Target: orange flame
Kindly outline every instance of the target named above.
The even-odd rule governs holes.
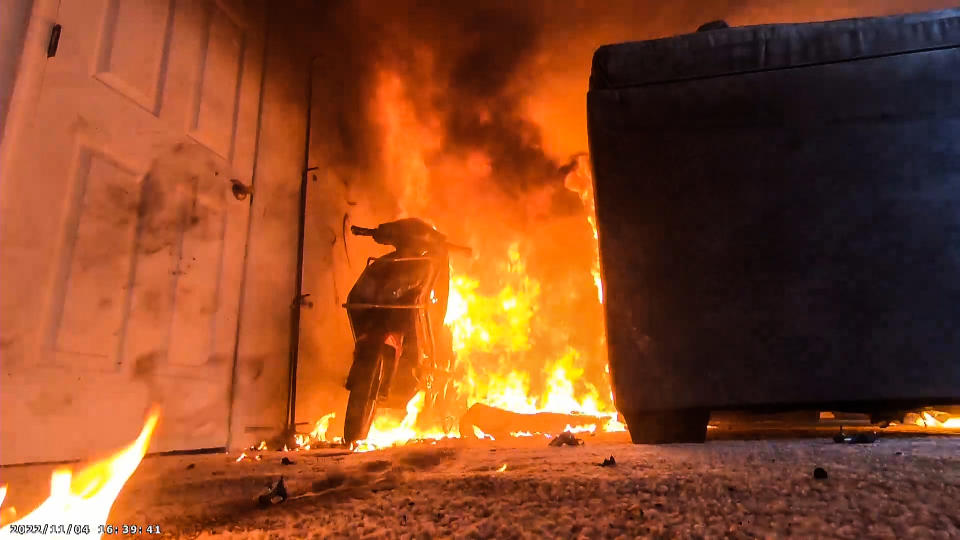
[[[478,440],[488,439],[492,441],[496,439],[492,436],[484,433],[479,427],[473,426],[474,435]]]
[[[298,445],[296,450],[310,450],[313,441],[322,442],[327,442],[326,435],[329,428],[330,421],[337,416],[335,413],[330,413],[320,418],[316,423],[313,430],[308,434],[295,434],[295,441]]]
[[[454,381],[454,387],[467,406],[480,403],[520,413],[552,412],[563,413],[575,412],[608,419],[602,426],[592,425],[592,430],[621,431],[626,429],[617,419],[607,379],[600,387],[587,381],[586,371],[595,353],[562,344],[564,334],[560,329],[548,347],[538,343],[535,330],[542,304],[552,299],[541,295],[544,290],[556,293],[528,272],[525,245],[517,236],[504,252],[478,252],[479,259],[472,261],[452,259],[449,301],[444,324],[451,329],[453,344],[463,376]],[[384,68],[380,73],[373,106],[380,120],[381,154],[386,180],[398,202],[400,217],[413,215],[430,221],[443,216],[443,197],[463,197],[465,189],[492,209],[498,209],[496,197],[485,192],[493,173],[491,157],[474,148],[460,155],[445,152],[445,137],[436,113],[414,105],[403,77]],[[407,404],[406,412],[378,411],[367,439],[355,445],[359,452],[419,439],[435,439],[465,435],[417,425],[417,420],[424,401],[421,393]],[[598,302],[603,303],[590,158],[584,155],[577,157],[577,165],[564,180],[564,187],[580,197],[594,240],[590,271]],[[496,273],[478,271],[475,265],[481,262]],[[539,199],[531,200],[531,207],[538,207]],[[599,345],[603,339],[602,331],[597,337]]]
[[[924,411],[917,423],[923,427],[930,428],[960,429],[960,416],[949,416],[943,413]],[[935,415],[942,416],[939,420]]]
[[[159,419],[159,410],[154,407],[137,439],[124,449],[109,457],[91,464],[75,475],[70,468],[59,468],[51,474],[51,495],[34,510],[14,523],[26,525],[36,525],[42,528],[49,524],[59,523],[72,524],[75,533],[96,534],[99,526],[107,522],[112,505],[127,481],[138,467],[148,447],[150,439]],[[10,523],[0,529],[0,536],[11,535]],[[5,485],[0,492],[0,503],[7,490]],[[50,534],[64,534],[63,531],[54,531]]]
[[[353,448],[354,452],[365,452],[404,444],[416,440],[438,440],[449,436],[438,429],[427,431],[417,429],[416,425],[419,414],[423,407],[425,393],[420,391],[407,404],[404,417],[398,419],[391,411],[380,411],[371,427],[366,439],[356,442]]]
[[[594,239],[598,241],[598,231],[596,223],[596,213],[591,166],[589,159],[586,155],[581,155],[577,158],[577,168],[565,177],[565,187],[579,195],[587,213],[587,220],[591,227]],[[595,244],[595,254],[593,266],[591,271],[597,291],[599,303],[603,303],[603,289],[600,272],[599,251],[599,246]]]
[[[591,433],[591,434],[596,432],[596,425],[594,424],[585,425],[571,426],[569,424],[565,427],[564,431],[570,433]]]

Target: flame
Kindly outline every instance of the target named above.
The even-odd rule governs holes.
[[[16,514],[17,513],[15,508],[11,506],[12,507],[4,508],[0,514],[0,526],[5,525],[15,520]],[[7,491],[7,485],[0,485],[0,506],[3,502]]]
[[[932,428],[960,429],[960,416],[955,416],[949,417],[944,413],[924,411],[921,416],[921,420],[918,420],[917,424],[923,427]],[[934,416],[935,414],[945,419],[939,420]]]
[[[295,441],[298,447],[294,450],[310,450],[311,446],[314,441],[321,442],[327,442],[326,435],[329,428],[330,421],[336,417],[335,412],[331,412],[317,420],[313,430],[308,434],[295,434]]]
[[[507,465],[505,462],[497,471],[498,473],[502,473],[506,471],[507,469]]]
[[[594,424],[585,425],[571,426],[569,424],[565,427],[564,431],[570,433],[576,434],[577,433],[590,433],[592,434],[596,432],[597,426]]]
[[[379,411],[369,432],[366,439],[356,442],[353,448],[354,452],[365,452],[404,444],[416,440],[439,440],[450,436],[439,429],[429,430],[421,430],[416,428],[417,420],[425,398],[425,393],[421,390],[406,404],[405,414],[400,420],[390,411]]]
[[[577,193],[580,197],[587,214],[587,218],[593,233],[594,240],[598,242],[598,231],[596,223],[596,214],[595,201],[593,193],[593,181],[589,157],[585,155],[576,156],[577,164],[575,170],[568,174],[564,181],[566,188]],[[603,304],[603,289],[600,271],[599,244],[595,242],[593,267],[591,272],[597,292],[599,302]]]
[[[310,434],[310,436],[321,442],[326,442],[326,434],[328,430],[330,421],[337,415],[333,412],[324,416],[316,422],[314,430]]]
[[[241,453],[241,454],[235,461],[235,462],[239,462],[246,458],[247,457],[245,453]]]
[[[444,322],[450,329],[460,371],[453,385],[465,408],[480,403],[520,413],[580,413],[605,419],[602,425],[576,426],[587,431],[625,431],[614,410],[608,368],[605,375],[597,373],[603,363],[597,352],[572,343],[567,328],[543,328],[545,304],[558,298],[557,284],[547,282],[529,271],[528,262],[532,248],[532,240],[517,230],[478,251],[474,260],[451,258],[451,276],[448,306]],[[496,173],[493,161],[480,147],[449,153],[441,111],[415,105],[403,76],[385,67],[380,70],[371,108],[380,122],[380,157],[386,177],[384,181],[397,201],[398,217],[415,216],[442,225],[482,229],[485,223],[464,223],[464,215],[449,213],[450,204],[469,195],[475,207],[502,210],[502,200],[490,191],[491,176]],[[422,393],[414,397],[403,412],[379,410],[367,438],[354,446],[358,452],[387,447],[409,441],[466,435],[417,423],[424,400]],[[589,256],[589,275],[584,275],[585,294],[576,298],[592,296],[595,287],[598,306],[603,300],[593,182],[588,155],[576,156],[576,164],[566,176],[562,188],[577,193],[586,215],[583,227],[589,226],[593,237],[592,248],[574,256]],[[549,205],[551,189],[528,193],[525,203],[533,214]],[[600,346],[604,339],[601,330],[595,339]],[[491,213],[490,225],[500,219]],[[493,438],[480,432],[478,438]]]
[[[552,412],[563,413],[577,412],[615,419],[616,413],[601,404],[600,392],[594,385],[583,382],[579,391],[575,385],[584,375],[582,354],[569,346],[563,355],[552,362],[539,374],[544,382],[543,390],[538,396],[531,388],[531,373],[512,368],[511,356],[531,350],[531,321],[535,317],[541,285],[528,275],[517,245],[513,243],[508,250],[506,264],[501,268],[506,284],[491,296],[478,293],[479,284],[476,280],[456,275],[452,276],[447,322],[451,328],[458,357],[467,363],[467,378],[460,384],[467,388],[467,405],[482,403],[520,413]],[[486,354],[500,352],[497,370],[485,369],[482,375],[473,367],[473,354]],[[615,429],[623,425],[615,422],[610,425]]]
[[[138,467],[148,447],[150,439],[159,419],[159,409],[154,408],[150,413],[137,439],[127,447],[111,456],[88,465],[76,474],[69,468],[59,468],[51,474],[51,495],[34,510],[14,523],[44,527],[48,524],[71,524],[76,534],[81,531],[95,534],[99,526],[107,522],[113,503],[127,481]],[[10,523],[0,528],[0,536],[11,535]],[[6,493],[6,485],[0,488],[0,504]]]
[[[481,440],[488,439],[492,441],[496,439],[493,436],[485,433],[479,428],[473,425],[472,429],[475,437]]]

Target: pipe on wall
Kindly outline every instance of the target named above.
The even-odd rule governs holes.
[[[292,439],[296,432],[296,404],[297,374],[299,359],[299,351],[301,312],[305,297],[303,291],[303,270],[307,189],[309,172],[317,167],[311,168],[309,162],[312,120],[313,67],[318,56],[312,56],[309,61],[308,68],[306,120],[306,131],[299,200],[296,276],[296,286],[295,295],[291,303],[291,319],[289,365],[288,370],[288,397],[285,434],[283,439]]]

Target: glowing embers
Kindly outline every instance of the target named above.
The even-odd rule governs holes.
[[[159,419],[159,410],[154,408],[150,413],[137,439],[127,447],[111,456],[90,464],[75,474],[70,468],[58,468],[52,473],[50,496],[33,511],[14,522],[20,525],[32,525],[48,528],[47,534],[52,537],[85,534],[99,535],[99,527],[107,522],[112,505],[127,481],[138,467],[149,445],[150,440]],[[10,524],[4,524],[0,536],[11,535]],[[50,524],[64,524],[64,530],[49,530]],[[6,485],[0,488],[0,503],[6,493]],[[68,523],[71,529],[69,533],[65,528]]]

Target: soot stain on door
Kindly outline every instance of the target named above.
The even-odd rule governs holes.
[[[177,144],[168,151],[157,156],[144,177],[139,215],[141,222],[140,249],[142,253],[151,254],[179,246],[180,238],[188,229],[203,240],[216,240],[222,232],[218,218],[222,218],[225,196],[229,189],[228,175],[220,176],[220,171],[228,170],[227,164],[214,157],[209,150],[198,144]]]

